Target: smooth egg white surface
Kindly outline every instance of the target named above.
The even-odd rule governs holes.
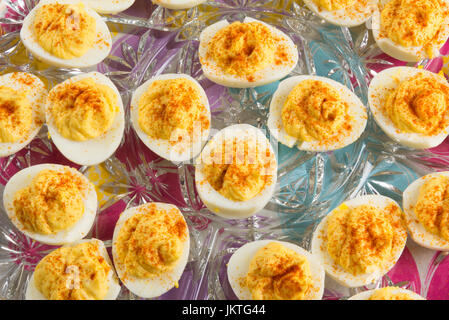
[[[319,300],[323,297],[325,273],[323,268],[319,261],[312,254],[295,244],[287,242],[274,240],[258,240],[244,245],[234,252],[229,261],[227,267],[227,274],[230,285],[237,297],[241,300],[251,300],[252,296],[250,290],[246,287],[242,286],[242,281],[247,275],[251,261],[256,253],[265,246],[272,242],[277,242],[288,248],[293,250],[299,254],[306,257],[310,265],[310,269],[312,276],[313,289],[307,298],[307,300]]]
[[[82,0],[85,4],[89,6],[97,12],[99,13],[108,14],[113,14],[118,13],[127,9],[132,6],[135,1],[136,0]]]
[[[376,122],[383,131],[393,140],[405,146],[418,149],[432,148],[442,143],[449,134],[449,127],[445,128],[440,134],[430,136],[419,133],[407,132],[403,132],[399,130],[383,110],[389,94],[395,90],[401,82],[405,81],[420,73],[425,75],[446,86],[449,86],[445,78],[432,72],[426,70],[410,67],[392,67],[379,72],[372,80],[369,86],[368,97],[370,108]]]
[[[151,204],[156,204],[158,209],[167,211],[173,209],[173,208],[178,209],[178,213],[181,217],[182,215],[178,208],[171,204],[154,202],[156,203],[148,203],[140,206],[129,208],[122,213],[114,229],[112,251],[115,267],[118,275],[124,285],[133,293],[142,298],[152,298],[157,297],[167,292],[172,289],[181,277],[187,264],[190,250],[190,239],[188,227],[186,228],[187,234],[186,239],[183,244],[183,250],[181,256],[173,269],[158,276],[146,279],[138,278],[128,274],[124,277],[126,272],[125,267],[121,261],[119,261],[116,247],[117,239],[121,229],[126,221],[131,217],[137,214],[142,214],[142,208]]]
[[[338,10],[330,11],[321,8],[316,4],[314,0],[304,0],[304,2],[309,9],[318,15],[318,16],[335,25],[341,26],[352,27],[360,25],[367,21],[371,17],[377,6],[377,0],[356,0],[355,3],[347,7]]]
[[[0,143],[0,157],[5,157],[13,154],[21,150],[32,141],[39,131],[45,121],[44,112],[44,108],[47,91],[43,82],[37,77],[29,73],[17,72],[15,73],[10,73],[0,76],[0,86],[5,86],[20,92],[26,92],[26,96],[32,107],[32,120],[30,129],[25,135],[25,136],[16,142],[10,143]],[[28,82],[32,79],[32,83]]]
[[[281,39],[281,44],[288,48],[288,53],[291,63],[287,64],[277,65],[274,63],[263,69],[253,74],[255,81],[249,81],[246,76],[241,76],[225,73],[217,66],[216,62],[206,57],[209,49],[209,45],[212,39],[218,31],[226,27],[230,24],[227,20],[223,20],[209,26],[200,33],[199,58],[202,65],[202,69],[205,76],[212,81],[220,85],[236,88],[244,88],[260,86],[271,83],[287,76],[295,67],[298,61],[298,53],[297,48],[290,37],[281,31],[274,27],[261,21],[248,17],[243,20],[244,23],[257,22],[261,23],[270,28],[273,34]]]
[[[131,122],[136,133],[143,143],[151,150],[162,158],[175,162],[187,161],[195,157],[199,154],[209,135],[210,127],[201,131],[201,138],[198,140],[196,136],[190,137],[191,142],[184,140],[175,144],[171,144],[169,140],[155,139],[147,135],[141,128],[138,121],[139,113],[139,108],[138,104],[141,97],[147,90],[152,83],[157,80],[162,80],[177,79],[181,78],[189,80],[197,86],[200,97],[201,103],[206,107],[209,124],[211,123],[211,116],[208,98],[204,90],[196,80],[187,74],[162,74],[147,81],[137,88],[132,96],[131,105]]]
[[[331,79],[323,77],[315,76],[302,75],[300,76],[291,77],[281,81],[271,100],[270,107],[270,111],[267,124],[271,134],[281,143],[291,148],[296,144],[298,149],[308,151],[315,151],[319,152],[340,149],[356,141],[361,135],[365,129],[367,122],[367,112],[365,107],[358,97],[347,87]],[[284,128],[282,120],[282,110],[290,92],[300,83],[306,80],[314,80],[328,83],[336,89],[340,95],[342,100],[348,104],[348,112],[351,118],[351,131],[338,134],[338,138],[332,139],[332,141],[326,144],[319,141],[300,141],[293,137],[287,134]]]
[[[393,258],[374,272],[365,274],[354,275],[346,271],[340,266],[336,264],[330,255],[327,250],[327,232],[328,220],[334,211],[339,209],[338,207],[325,216],[317,227],[313,234],[312,241],[312,252],[322,263],[327,274],[333,279],[340,284],[347,287],[358,287],[374,283],[378,279],[388,272],[393,267],[400,257],[405,246],[407,238],[407,234],[405,230],[400,234],[401,240],[402,240],[393,253]],[[350,208],[354,208],[363,205],[370,205],[379,209],[382,210],[391,204],[393,204],[400,208],[396,202],[388,197],[377,195],[365,195],[343,202],[345,204]]]
[[[188,9],[196,6],[206,1],[207,0],[152,0],[153,3],[165,8],[170,9],[180,10],[181,9]]]
[[[75,169],[65,166],[53,164],[41,164],[26,168],[16,173],[8,182],[5,187],[3,195],[3,203],[7,214],[14,226],[30,238],[45,244],[56,245],[60,245],[70,243],[84,238],[90,230],[95,220],[97,209],[97,196],[94,185],[83,175]],[[13,203],[16,192],[30,185],[34,177],[42,171],[49,169],[64,172],[67,168],[74,174],[78,175],[85,183],[88,186],[83,194],[84,212],[82,216],[73,226],[66,230],[62,230],[55,234],[46,235],[32,232],[24,229],[23,225],[16,216]]]
[[[217,215],[229,219],[242,219],[247,218],[263,209],[270,200],[274,192],[277,179],[277,164],[274,151],[270,143],[263,132],[255,127],[247,124],[237,124],[225,128],[217,133],[208,143],[203,150],[200,156],[196,159],[195,172],[195,181],[198,194],[207,208]],[[275,164],[272,169],[268,174],[272,176],[270,183],[267,183],[257,196],[247,201],[234,201],[225,197],[213,188],[207,180],[203,173],[204,164],[202,159],[206,159],[216,147],[221,149],[223,141],[231,140],[235,137],[242,141],[253,139],[263,148],[268,147],[274,159]]]
[[[70,59],[62,59],[46,51],[38,42],[35,36],[33,25],[38,9],[45,4],[55,3],[66,4],[75,4],[83,1],[80,0],[48,0],[46,1],[42,1],[25,17],[20,33],[20,37],[27,50],[36,57],[44,62],[57,67],[76,68],[85,68],[93,66],[101,62],[108,56],[112,46],[112,41],[110,32],[106,24],[100,16],[93,9],[86,5],[85,8],[86,12],[96,20],[96,31],[97,35],[93,47],[90,49],[82,56]]]
[[[441,172],[429,174],[418,179],[411,183],[403,192],[403,204],[408,230],[410,235],[415,242],[424,247],[434,250],[445,251],[449,251],[449,242],[443,238],[428,231],[425,228],[419,221],[414,209],[416,205],[419,196],[420,190],[424,183],[430,178],[441,175],[449,177],[449,170],[444,172]]]
[[[369,300],[370,298],[378,289],[374,289],[372,290],[367,290],[359,293],[347,299],[350,300]],[[427,300],[421,296],[413,291],[398,287],[394,290],[395,295],[397,293],[407,294],[414,300]]]
[[[386,37],[381,37],[381,11],[389,1],[382,0],[381,2],[380,9],[378,6],[373,14],[371,23],[373,35],[376,42],[380,49],[387,54],[396,59],[408,62],[418,62],[427,57],[426,48],[414,46],[406,47],[396,43]],[[446,17],[439,32],[437,41],[443,46],[449,36],[449,16]],[[433,57],[437,57],[440,56],[439,48],[433,52]],[[449,4],[449,0],[444,0],[448,6]]]
[[[124,108],[120,93],[110,79],[98,72],[90,72],[73,77],[54,87],[50,92],[69,83],[78,81],[87,78],[92,78],[96,83],[108,86],[113,90],[117,98],[116,103],[118,107],[118,111],[112,124],[108,131],[96,138],[83,141],[77,141],[68,139],[61,135],[54,123],[54,120],[49,110],[51,101],[47,100],[46,113],[46,118],[48,130],[52,140],[58,149],[66,158],[75,163],[88,166],[98,164],[109,158],[116,150],[120,144],[123,136],[125,123]]]
[[[114,267],[110,259],[104,244],[101,240],[96,239],[87,239],[78,241],[64,246],[67,247],[72,247],[78,244],[86,242],[91,242],[96,244],[98,248],[99,253],[106,261],[111,268],[108,277],[109,288],[104,300],[115,300],[120,292],[121,288],[114,270]],[[36,288],[34,280],[34,271],[31,277],[28,282],[27,288],[25,294],[25,300],[49,300]]]

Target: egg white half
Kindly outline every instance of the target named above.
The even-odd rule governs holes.
[[[126,270],[123,262],[119,261],[116,247],[117,239],[121,229],[126,221],[133,216],[137,214],[142,214],[141,209],[152,204],[156,204],[158,209],[167,211],[177,207],[171,204],[154,202],[135,207],[129,208],[122,213],[114,229],[112,251],[115,267],[118,275],[124,285],[133,293],[142,298],[152,298],[157,297],[167,292],[174,287],[181,277],[188,261],[190,246],[190,239],[188,227],[186,230],[187,234],[186,239],[183,244],[183,250],[181,256],[173,269],[158,276],[146,279],[137,278],[128,274],[125,279]],[[183,217],[180,211],[178,209],[178,214]]]
[[[58,150],[69,160],[80,165],[85,165],[87,166],[99,164],[109,158],[116,150],[120,144],[123,136],[125,123],[123,103],[119,92],[111,80],[102,74],[97,72],[90,72],[73,77],[54,87],[50,92],[69,83],[75,82],[87,78],[92,78],[96,83],[108,86],[113,90],[117,98],[116,103],[118,107],[118,111],[112,124],[108,131],[96,138],[83,141],[77,141],[68,139],[61,135],[54,123],[53,117],[49,109],[51,102],[47,98],[46,113],[46,119],[49,133]]]
[[[141,97],[147,90],[154,81],[159,80],[179,79],[180,78],[190,80],[197,87],[201,103],[206,107],[209,124],[211,123],[211,116],[208,98],[204,90],[196,80],[187,74],[162,74],[147,81],[137,88],[132,96],[131,105],[131,122],[136,133],[143,143],[151,150],[162,158],[175,162],[180,162],[189,160],[197,156],[200,152],[209,135],[210,127],[201,131],[201,139],[193,139],[197,137],[190,137],[190,139],[195,141],[187,143],[187,139],[175,144],[171,144],[169,140],[155,139],[149,136],[143,131],[138,122],[139,112],[139,108],[138,104]]]
[[[108,277],[109,288],[104,300],[115,300],[120,292],[121,288],[114,270],[114,267],[110,259],[104,244],[102,241],[94,238],[90,239],[80,240],[70,244],[65,245],[65,247],[73,247],[80,243],[91,242],[97,245],[99,255],[103,257],[111,268]],[[34,280],[34,272],[29,280],[25,294],[25,300],[49,300],[36,288]]]
[[[371,17],[377,6],[377,0],[356,0],[355,3],[347,7],[338,10],[330,11],[321,8],[312,0],[304,0],[304,2],[308,8],[319,16],[327,21],[332,24],[341,26],[352,27],[360,25],[367,21]]]
[[[386,37],[381,37],[381,11],[389,1],[384,0],[376,9],[372,16],[372,23],[371,21],[373,35],[376,42],[380,49],[387,54],[396,59],[408,62],[418,62],[427,57],[427,53],[423,47],[412,46],[408,47],[398,44]],[[444,20],[441,28],[439,32],[437,42],[443,46],[449,36],[449,15]],[[434,57],[440,56],[439,48],[432,53]],[[444,0],[448,6],[449,4],[449,0]]]
[[[202,31],[200,35],[199,57],[204,75],[213,82],[224,86],[236,88],[244,88],[261,86],[278,80],[288,75],[295,67],[298,61],[298,53],[297,48],[289,36],[272,26],[261,21],[248,17],[243,20],[244,23],[257,22],[261,23],[269,28],[273,34],[281,39],[281,44],[288,48],[288,56],[292,62],[288,64],[283,64],[278,66],[274,63],[263,69],[253,74],[255,81],[249,81],[246,76],[241,76],[224,73],[217,65],[215,61],[207,58],[207,53],[209,50],[209,45],[212,39],[218,31],[226,27],[230,24],[227,20],[223,20],[209,26]]]
[[[387,135],[393,140],[405,146],[418,149],[432,148],[439,145],[445,140],[449,133],[449,126],[441,131],[439,134],[430,136],[419,133],[407,132],[403,132],[399,130],[383,110],[389,94],[398,87],[400,83],[409,79],[421,73],[448,87],[447,79],[439,75],[429,71],[412,67],[392,67],[379,72],[372,80],[369,86],[368,97],[370,108],[376,122]]]
[[[411,183],[403,192],[403,205],[408,229],[410,235],[415,242],[424,247],[434,250],[445,251],[449,251],[449,242],[443,238],[428,231],[425,228],[419,221],[414,209],[416,205],[419,196],[420,190],[423,185],[429,178],[441,175],[449,177],[449,171],[441,172],[429,174],[418,179]]]
[[[229,261],[227,267],[227,274],[230,285],[237,297],[241,300],[251,300],[252,296],[250,290],[246,287],[242,286],[242,281],[247,275],[251,261],[256,253],[265,246],[272,242],[276,242],[288,248],[293,250],[297,253],[306,257],[310,265],[310,270],[312,274],[312,284],[313,288],[306,299],[309,300],[319,300],[323,297],[325,273],[323,267],[314,255],[295,244],[287,242],[274,240],[258,240],[244,245],[234,252]]]
[[[336,208],[327,215],[319,224],[313,234],[312,241],[312,253],[316,255],[322,263],[327,274],[341,285],[348,287],[359,287],[373,283],[389,271],[396,263],[400,257],[405,246],[407,238],[407,234],[405,230],[400,233],[401,242],[394,248],[393,257],[382,266],[378,268],[375,272],[357,275],[354,275],[344,270],[342,267],[335,263],[333,259],[327,251],[327,232],[328,220],[331,215],[337,208]],[[350,208],[354,208],[363,205],[370,205],[381,210],[392,204],[400,208],[396,202],[388,197],[377,195],[365,195],[343,202],[345,204]]]
[[[60,245],[70,243],[84,238],[90,230],[95,220],[97,209],[97,196],[94,185],[83,175],[78,171],[70,167],[54,164],[41,164],[26,168],[16,173],[6,184],[3,195],[3,204],[7,214],[13,224],[22,232],[30,238],[40,242],[52,245]],[[43,170],[48,169],[54,170],[62,172],[68,169],[74,174],[83,179],[87,187],[83,195],[84,211],[82,216],[73,226],[66,230],[62,230],[55,234],[46,235],[33,232],[24,229],[23,225],[16,216],[13,203],[16,192],[30,185],[33,178]]]
[[[347,299],[350,300],[369,300],[370,298],[378,289],[374,289],[372,290],[367,290],[359,293]],[[394,291],[395,295],[397,293],[401,293],[409,295],[413,300],[427,300],[421,296],[413,291],[402,288],[397,287]]]
[[[98,14],[93,9],[86,5],[85,8],[86,12],[96,20],[96,33],[97,33],[93,47],[86,52],[83,56],[70,59],[62,59],[46,51],[38,42],[35,36],[33,24],[38,10],[42,5],[51,3],[70,4],[75,4],[84,1],[78,0],[48,0],[46,1],[42,1],[25,17],[20,33],[20,37],[27,50],[36,57],[44,62],[57,67],[76,68],[85,68],[93,66],[101,62],[109,55],[112,45],[112,37],[106,24]]]
[[[44,108],[47,91],[43,82],[37,77],[28,73],[18,72],[16,73],[10,73],[0,76],[0,86],[5,86],[20,92],[26,92],[26,96],[32,107],[32,120],[30,129],[25,135],[25,136],[16,142],[10,143],[0,143],[0,157],[5,157],[13,154],[21,150],[32,141],[39,131],[45,121],[44,112]],[[32,83],[28,84],[29,79],[32,79]],[[20,81],[21,79],[27,81]]]
[[[217,133],[208,143],[203,150],[199,158],[197,158],[195,168],[195,181],[198,194],[207,208],[217,215],[229,219],[242,219],[247,218],[263,209],[270,200],[274,192],[277,178],[277,164],[272,146],[262,131],[248,124],[237,124],[225,128]],[[204,163],[200,160],[206,159],[216,147],[222,149],[222,142],[235,138],[242,140],[248,138],[248,141],[255,140],[260,147],[264,148],[268,147],[272,155],[276,164],[268,174],[272,177],[270,183],[267,183],[257,196],[247,201],[234,201],[225,197],[213,188],[207,180],[203,173]]]
[[[367,121],[367,112],[365,107],[358,97],[347,87],[331,79],[323,77],[315,76],[302,75],[288,78],[280,82],[278,88],[273,95],[270,105],[270,111],[267,124],[271,134],[281,143],[291,148],[296,144],[298,149],[308,151],[315,151],[319,152],[340,149],[354,142],[358,139],[365,129]],[[282,110],[290,92],[300,83],[306,80],[314,80],[328,83],[336,89],[340,95],[342,100],[348,104],[348,113],[351,118],[351,132],[338,133],[338,139],[336,138],[327,144],[319,141],[300,141],[293,137],[287,134],[284,128],[282,120]]]
[[[188,9],[196,6],[206,1],[207,0],[152,0],[153,3],[165,8],[170,9],[180,10],[181,9]]]

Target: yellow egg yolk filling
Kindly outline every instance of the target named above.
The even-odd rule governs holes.
[[[398,87],[388,96],[385,106],[386,113],[397,128],[402,131],[407,132],[420,133],[426,135],[437,135],[449,125],[449,87],[432,78],[419,73],[418,75],[400,83]]]
[[[271,31],[269,27],[259,22],[250,22],[246,23],[234,22],[216,33],[210,42],[207,57],[214,60],[219,68],[226,73],[233,75],[244,76],[249,76],[265,68],[276,61],[276,42],[278,41]]]
[[[315,4],[320,8],[324,9],[328,11],[333,11],[341,9],[349,6],[353,4],[356,0],[314,0]]]
[[[34,177],[29,186],[16,192],[13,203],[15,213],[17,218],[26,230],[44,235],[55,234],[62,230],[66,230],[73,226],[80,219],[84,213],[84,203],[83,194],[87,187],[85,182],[82,178],[67,170],[63,171],[49,170],[43,170]]]
[[[35,35],[39,44],[43,49],[61,59],[71,59],[83,56],[89,50],[94,46],[96,35],[96,20],[86,12],[85,7],[83,3],[73,4],[65,4],[53,3],[51,4],[46,4],[39,8],[36,14],[33,26]]]
[[[442,27],[447,14],[447,9],[444,1],[436,0],[390,0],[381,11],[381,35],[385,36],[397,44],[407,47],[415,46],[416,47],[424,47],[428,53],[432,52],[432,47],[437,43],[433,43],[438,39],[439,32]]]
[[[108,86],[97,83],[91,78],[86,78],[81,80],[64,84],[52,91],[49,96],[50,105],[49,110],[55,125],[59,133],[65,138],[76,141],[84,141],[96,138],[107,132],[111,128],[118,110],[117,99],[116,93]]]
[[[34,274],[34,283],[37,289],[49,300],[100,300],[104,299],[109,289],[109,281],[108,277],[111,267],[100,253],[97,245],[89,242],[84,242],[71,247],[62,247],[55,250],[42,259],[36,267]]]
[[[419,221],[427,231],[443,238],[444,240],[449,241],[449,178],[440,174],[439,176],[432,177],[425,181],[419,191],[417,202],[414,208],[414,211]]]
[[[309,263],[306,257],[283,245],[276,242],[272,242],[257,251],[250,263],[249,270],[244,282],[251,292],[253,300],[303,300],[307,299],[313,288],[313,282]]]
[[[0,86],[0,142],[5,143],[14,143],[26,136],[30,129],[32,122],[32,108],[30,103],[26,96],[26,92],[19,92],[11,88],[3,86]]]
[[[329,218],[327,228],[327,251],[334,261],[347,272],[355,275],[371,273],[382,268],[390,261],[394,258],[395,251],[400,241],[398,234],[399,230],[405,230],[402,221],[402,212],[397,207],[392,205],[381,211],[373,206],[363,205],[353,208],[344,205],[333,213]]]
[[[263,147],[255,141],[248,139],[248,141],[242,141],[237,138],[226,140],[216,146],[212,151],[210,155],[211,159],[206,159],[205,164],[202,170],[207,182],[217,191],[222,195],[227,198],[234,201],[247,201],[257,196],[272,180],[272,170],[275,164],[274,156],[268,147]]]
[[[374,293],[370,296],[369,300],[416,300],[409,295],[409,294],[402,292],[398,292],[397,288],[393,287],[386,287],[375,290]]]
[[[311,141],[315,140],[320,141],[326,140],[334,136],[340,131],[348,125],[348,105],[342,100],[338,91],[329,84],[321,81],[313,80],[305,80],[296,85],[289,94],[284,104],[281,116],[283,126],[287,134],[302,141]]]
[[[177,209],[163,210],[158,209],[155,205],[151,205],[128,219],[121,228],[116,241],[116,248],[119,261],[123,264],[125,271],[125,279],[129,276],[140,278],[150,278],[171,271],[177,264],[183,252],[183,248],[187,235],[187,226],[181,215]]]
[[[157,80],[152,83],[138,101],[138,122],[141,129],[151,138],[167,140],[173,144],[190,139],[198,138],[198,133],[209,128],[210,122],[207,113],[207,109],[202,100],[200,92],[196,84],[190,80],[182,78],[177,79]]]

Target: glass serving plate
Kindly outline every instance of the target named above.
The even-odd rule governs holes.
[[[204,27],[222,19],[241,20],[248,15],[284,30],[298,46],[299,63],[290,75],[311,74],[329,77],[346,85],[366,103],[369,80],[380,70],[405,63],[391,58],[382,53],[373,42],[371,32],[364,26],[353,29],[330,26],[298,2],[277,0],[273,1],[236,0],[210,1],[189,10],[168,10],[144,0],[138,0],[124,13],[103,16],[113,35],[113,47],[109,56],[94,69],[107,75],[118,87],[127,110],[125,136],[116,154],[98,166],[80,167],[65,159],[50,140],[45,126],[29,146],[12,156],[0,159],[0,190],[17,170],[41,163],[58,163],[75,167],[85,174],[96,186],[100,204],[95,224],[88,237],[100,238],[110,248],[113,230],[120,213],[128,207],[152,201],[168,202],[177,205],[186,217],[191,233],[191,248],[189,262],[177,288],[163,295],[158,299],[235,299],[226,277],[226,264],[231,254],[244,243],[260,239],[275,239],[291,241],[309,249],[311,234],[320,219],[343,200],[364,194],[383,194],[401,202],[402,192],[408,184],[418,177],[436,170],[449,170],[449,138],[437,148],[416,151],[399,145],[387,137],[375,123],[370,114],[367,129],[359,140],[344,149],[324,153],[305,152],[279,145],[271,138],[265,126],[270,99],[279,82],[251,89],[229,89],[213,83],[203,76],[197,54],[199,34]],[[218,130],[235,123],[249,123],[265,131],[277,154],[279,166],[278,183],[274,197],[262,212],[245,220],[227,220],[212,214],[201,202],[195,189],[193,164],[189,163],[173,163],[158,157],[141,143],[130,125],[129,108],[132,91],[153,76],[163,73],[187,73],[199,81],[208,95],[212,113],[212,129]],[[88,70],[54,68],[39,62],[25,50],[19,39],[20,26],[25,16],[39,2],[34,0],[2,0],[0,4],[0,72],[27,71],[40,76],[50,87],[72,76]],[[0,220],[0,297],[6,299],[22,299],[31,274],[39,260],[55,248],[28,239],[12,225],[1,207]],[[397,266],[373,286],[395,285],[409,288],[429,298],[446,298],[449,291],[447,276],[449,261],[444,254],[420,248],[410,240]],[[324,299],[342,299],[367,288],[346,289],[327,279]],[[444,56],[428,61],[420,61],[419,66],[437,72],[445,66]],[[138,299],[123,287],[119,299]]]

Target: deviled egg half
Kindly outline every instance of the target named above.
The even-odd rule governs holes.
[[[25,295],[25,300],[115,300],[120,292],[121,288],[114,270],[113,265],[106,250],[104,243],[97,239],[87,239],[75,242],[56,249],[43,258],[37,265],[28,283]]]
[[[320,17],[335,25],[350,27],[361,25],[367,21],[373,14],[377,6],[378,0],[304,0],[305,5]]]
[[[83,175],[78,171],[67,166],[52,164],[41,164],[26,168],[16,173],[6,184],[3,195],[3,202],[5,210],[12,223],[27,236],[37,241],[52,245],[60,245],[70,243],[84,238],[90,230],[95,220],[97,209],[97,196],[93,184]]]
[[[444,77],[426,70],[410,67],[392,67],[379,72],[372,80],[369,86],[368,97],[370,108],[376,122],[385,133],[393,140],[405,146],[420,149],[435,147],[442,143],[449,134],[449,84]]]
[[[245,244],[233,253],[227,266],[227,274],[230,285],[237,297],[242,300],[319,300],[323,297],[325,272],[319,261],[311,253],[292,243],[273,240],[260,240]]]
[[[207,0],[152,0],[153,3],[165,8],[170,9],[178,10],[183,9],[188,9],[196,6],[206,1]]]
[[[96,11],[96,12],[104,14],[113,14],[121,12],[127,9],[132,6],[135,1],[136,0],[82,0],[84,3]]]
[[[204,75],[213,82],[224,86],[238,88],[256,87],[274,82],[288,75],[295,67],[298,61],[298,52],[296,46],[288,35],[272,26],[252,18],[247,17],[241,22],[237,21],[230,24],[227,20],[220,21],[205,28],[200,34],[199,57]]]
[[[329,213],[319,224],[314,232],[312,239],[312,253],[321,261],[327,274],[341,285],[348,287],[358,287],[374,283],[391,269],[396,263],[401,255],[407,241],[407,231],[402,219],[402,210],[394,200],[380,195],[369,195],[355,198],[344,202],[338,207]]]
[[[449,251],[449,171],[444,172],[439,172],[426,175],[412,182],[403,192],[403,205],[408,229],[410,235],[415,242],[424,247],[435,250],[445,251]]]
[[[180,162],[190,160],[199,154],[209,135],[210,130],[211,116],[208,98],[204,90],[196,80],[187,74],[163,74],[148,80],[135,90],[131,103],[131,121],[134,129],[140,139],[148,148],[161,157],[174,162]]]
[[[20,37],[26,49],[36,57],[44,62],[57,67],[78,68],[84,68],[96,65],[106,58],[111,50],[112,44],[111,34],[106,24],[100,16],[90,7],[80,0],[49,0],[42,1],[25,17],[20,33]]]
[[[374,39],[381,50],[392,57],[407,62],[417,62],[425,58],[433,58],[440,55],[439,51],[449,37],[449,0],[381,0],[372,17],[372,28]]]
[[[225,128],[220,131],[210,140],[196,160],[195,171],[195,182],[198,194],[209,210],[222,217],[232,219],[241,219],[249,217],[264,208],[273,195],[277,179],[277,163],[275,154],[269,141],[261,130],[247,124],[237,124]]]
[[[44,108],[47,91],[45,86],[39,78],[31,74],[22,72],[15,72],[6,74],[0,76],[0,157],[6,157],[19,151],[31,142],[37,134],[45,121],[44,112]]]
[[[189,231],[185,220],[179,209],[175,205],[164,203],[148,203],[136,207],[130,208],[122,213],[114,229],[112,250],[114,263],[119,277],[124,285],[133,293],[142,298],[151,298],[160,296],[174,287],[178,287],[178,282],[184,272],[188,259],[190,247]]]
[[[281,143],[291,148],[296,144],[298,149],[309,151],[328,151],[342,148],[356,141],[364,131],[367,121],[367,113],[365,107],[357,96],[345,86],[333,80],[324,77],[303,75],[292,77],[281,81],[271,100],[270,109],[267,125],[272,135]]]
[[[48,95],[46,106],[46,117],[48,130],[51,138],[60,152],[69,160],[80,165],[96,165],[108,159],[116,150],[120,144],[123,136],[125,123],[123,103],[119,92],[110,79],[98,72],[90,72],[73,77],[54,87]]]
[[[371,290],[367,290],[359,293],[349,298],[348,300],[427,300],[420,295],[410,290],[398,287],[385,287]]]

